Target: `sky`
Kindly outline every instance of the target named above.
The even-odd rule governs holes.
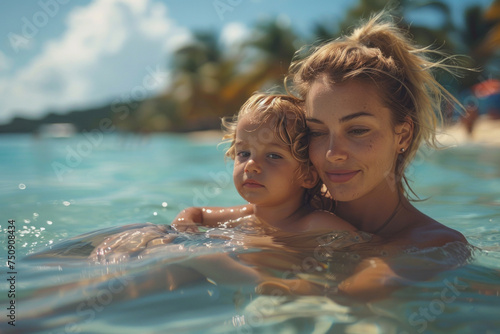
[[[168,57],[177,48],[188,42],[193,30],[213,30],[220,33],[222,43],[229,46],[248,35],[251,27],[260,20],[267,18],[276,18],[285,24],[290,24],[299,35],[306,36],[316,22],[325,22],[342,19],[347,10],[357,3],[353,0],[118,0],[13,0],[0,3],[0,124],[6,123],[16,116],[38,118],[49,112],[61,112],[142,98],[156,94],[165,88],[169,81]],[[446,0],[458,15],[464,6],[473,3],[488,5],[493,0]],[[440,19],[422,15],[414,20],[424,19],[430,24]]]

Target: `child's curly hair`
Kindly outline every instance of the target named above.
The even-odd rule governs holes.
[[[308,174],[313,167],[309,159],[308,148],[308,129],[306,124],[305,113],[303,109],[303,101],[295,97],[287,95],[276,94],[254,93],[242,106],[237,115],[230,117],[225,117],[222,119],[223,141],[231,144],[224,155],[234,160],[236,155],[235,148],[236,130],[238,121],[247,116],[253,117],[256,122],[263,123],[272,120],[274,137],[288,147],[293,158],[300,163],[297,177],[302,177]],[[310,204],[311,200],[320,194],[322,184],[319,180],[316,186],[306,191],[306,195],[304,200],[306,204]]]

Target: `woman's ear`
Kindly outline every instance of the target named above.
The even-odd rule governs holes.
[[[398,152],[403,152],[408,149],[410,145],[413,138],[414,123],[412,119],[408,116],[407,116],[404,121],[403,123],[397,125],[396,128],[397,141],[396,145],[397,145]],[[403,149],[405,150],[400,150]]]
[[[302,185],[304,188],[309,189],[315,187],[319,180],[319,176],[317,171],[314,166],[311,165],[303,178]]]

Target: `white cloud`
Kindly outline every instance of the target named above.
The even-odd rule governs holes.
[[[0,71],[3,71],[8,69],[11,63],[11,61],[4,53],[0,51]]]
[[[8,121],[14,114],[19,115],[36,117],[48,110],[63,110],[70,108],[107,102],[116,97],[125,99],[129,96],[138,97],[139,88],[150,77],[152,72],[164,71],[168,53],[190,38],[190,33],[170,19],[165,5],[154,0],[96,0],[85,7],[75,7],[66,19],[67,29],[61,38],[47,42],[40,53],[27,66],[8,77],[0,78],[0,99],[4,112],[0,117],[0,122]],[[148,94],[160,89],[160,85],[152,85],[150,80],[145,88]],[[0,70],[4,63],[0,53]]]
[[[249,29],[243,24],[238,22],[233,22],[225,25],[222,30],[220,38],[222,43],[226,48],[233,49],[238,47],[247,40],[250,33]]]

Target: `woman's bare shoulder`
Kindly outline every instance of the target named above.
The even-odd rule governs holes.
[[[415,236],[420,239],[425,238],[427,242],[432,243],[436,246],[441,246],[451,242],[459,241],[462,242],[467,243],[467,241],[463,234],[456,230],[446,226],[436,221],[433,221],[427,225],[423,225],[414,231]]]
[[[443,246],[452,242],[459,242],[468,243],[467,240],[462,233],[443,224],[420,212],[413,217],[413,223],[396,235],[394,239],[398,239],[401,241],[418,248],[437,247]]]

